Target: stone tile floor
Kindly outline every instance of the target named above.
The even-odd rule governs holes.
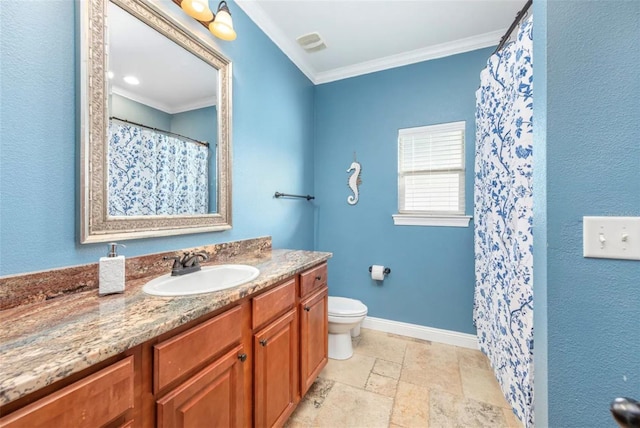
[[[485,355],[479,351],[431,342],[365,329],[361,329],[361,336],[353,339],[354,354],[351,359],[342,361],[330,360],[286,424],[287,428],[316,427],[346,428],[353,427],[417,427],[508,427],[518,428],[522,426],[503,396]]]

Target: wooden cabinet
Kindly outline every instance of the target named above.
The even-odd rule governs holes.
[[[248,303],[229,310],[182,333],[154,346],[154,393],[161,398],[156,400],[157,427],[246,426],[252,425],[247,419],[253,417],[253,426],[261,428],[283,425],[328,361],[328,308],[327,267],[324,263],[249,299]],[[232,344],[237,346],[212,361],[212,355],[217,355]],[[241,411],[248,401],[252,401],[248,412]],[[248,359],[244,366],[238,356]],[[201,365],[207,361],[206,368]]]
[[[328,349],[327,286],[327,268],[325,263],[283,281],[263,292],[241,298],[229,306],[134,347],[123,353],[25,397],[1,409],[5,415],[0,420],[0,428],[35,427],[126,427],[130,428],[249,427],[282,426],[327,362]]]
[[[0,426],[4,428],[69,427],[101,427],[114,422],[126,412],[134,407],[134,368],[133,355],[122,360],[41,399],[9,415],[0,419]]]
[[[248,359],[241,346],[237,346],[229,352],[219,358],[158,401],[157,402],[157,424],[158,428],[242,427],[246,425],[243,419],[243,376],[242,363]]]
[[[226,349],[231,345],[240,343],[242,335],[242,309],[239,305],[215,317],[200,324],[174,337],[154,346],[154,394],[162,393],[169,386],[191,374],[209,360]]]
[[[276,425],[282,425],[293,411],[299,399],[298,390],[298,358],[297,319],[295,310],[291,310],[264,329],[254,335],[254,421],[256,427],[270,427]]]
[[[254,334],[253,338],[254,360],[254,426],[259,427],[270,427],[276,425],[282,425],[293,411],[299,399],[298,381],[299,377],[298,350],[298,319],[296,309],[296,279],[294,278],[253,299],[253,318]]]
[[[287,311],[295,306],[296,298],[296,290],[295,288],[296,282],[295,278],[286,281],[282,284],[254,298],[252,306],[253,312],[252,320],[252,325],[254,329],[262,327],[268,322],[272,321],[277,316]]]
[[[176,336],[154,346],[154,392],[158,398],[156,402],[156,427],[161,428],[239,427],[246,426],[244,414],[244,389],[245,385],[243,363],[249,359],[242,344],[243,310],[247,311],[247,307],[237,306]],[[167,394],[162,393],[170,389]]]
[[[300,274],[300,296],[304,297],[317,290],[323,287],[327,286],[327,265],[328,264],[324,263],[316,267],[310,269]]]
[[[300,274],[300,301],[299,305],[300,323],[300,391],[302,396],[306,393],[328,361],[328,298],[327,275],[327,264],[323,263]]]
[[[300,322],[300,392],[302,396],[306,393],[328,361],[328,289],[325,285],[317,292],[301,301],[299,306]]]

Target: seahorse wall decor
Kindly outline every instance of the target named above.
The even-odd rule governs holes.
[[[362,182],[360,177],[361,171],[361,167],[360,163],[354,160],[347,171],[348,172],[354,171],[351,175],[348,180],[348,185],[353,193],[353,195],[348,195],[347,202],[351,205],[356,205],[359,199],[359,191],[358,187]]]

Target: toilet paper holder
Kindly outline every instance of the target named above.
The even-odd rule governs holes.
[[[385,267],[383,271],[384,275],[386,275],[390,274],[391,270],[389,269],[391,268]],[[372,272],[372,266],[369,267],[369,272]]]

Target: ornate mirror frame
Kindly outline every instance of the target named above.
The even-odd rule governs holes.
[[[226,230],[231,228],[231,95],[232,65],[230,61],[180,25],[175,20],[142,0],[80,0],[78,4],[81,9],[80,18],[81,47],[80,52],[80,200],[80,243],[91,243]],[[106,12],[109,1],[122,8],[149,26],[214,67],[218,70],[218,93],[217,212],[209,214],[114,217],[108,215],[107,186],[108,83],[107,79]]]

